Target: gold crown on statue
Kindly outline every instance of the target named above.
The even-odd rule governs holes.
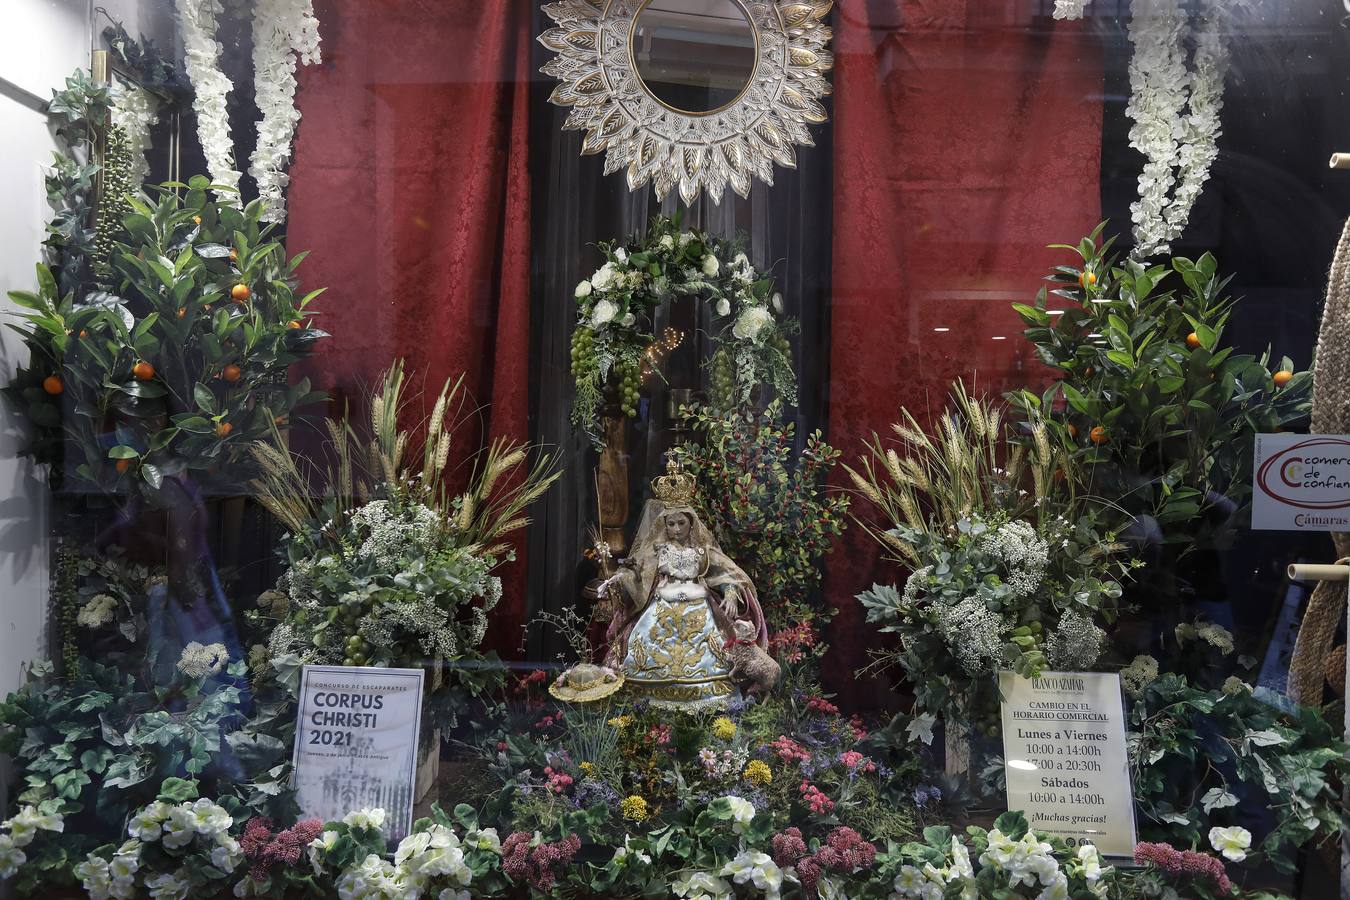
[[[666,508],[682,507],[691,505],[696,493],[696,482],[694,476],[685,472],[678,460],[671,458],[667,462],[666,474],[658,477],[652,481],[653,492]]]

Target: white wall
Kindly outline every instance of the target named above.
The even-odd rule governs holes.
[[[0,22],[9,38],[0,60],[0,222],[0,310],[9,321],[7,291],[32,288],[47,214],[41,167],[49,161],[55,146],[44,114],[31,107],[33,95],[45,100],[74,68],[87,66],[91,49],[88,0],[5,0]],[[23,424],[7,402],[0,402],[0,697],[18,685],[28,661],[45,655],[48,593],[49,504],[43,473],[16,455],[23,442]],[[25,351],[17,335],[6,328],[0,336],[0,380],[7,381]]]

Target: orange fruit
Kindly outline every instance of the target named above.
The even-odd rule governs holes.
[[[84,338],[88,336],[88,331],[82,328],[78,335],[80,338]]]
[[[237,261],[238,257],[238,252],[236,248],[230,248],[229,253],[229,257],[232,262]]]
[[[1071,438],[1076,438],[1079,432],[1077,427],[1074,424],[1070,423],[1067,426],[1067,430]]]
[[[287,324],[288,329],[295,330],[302,328],[302,323],[298,320],[292,320]]]
[[[177,318],[181,319],[185,317],[186,313],[186,308],[178,308],[176,314]]]
[[[1195,349],[1199,348],[1201,344],[1200,339],[1197,333],[1192,332],[1187,335],[1186,340],[1187,346],[1191,349]]]
[[[132,373],[136,379],[144,381],[152,379],[155,375],[155,368],[148,362],[143,360],[136,363],[133,368]]]
[[[250,288],[245,284],[241,283],[233,286],[231,290],[231,297],[237,302],[242,303],[247,302],[251,295]]]
[[[237,382],[240,378],[242,373],[240,367],[234,364],[229,364],[224,367],[222,371],[222,378],[228,382]]]
[[[227,422],[222,422],[217,425],[215,431],[217,437],[222,439],[227,437],[232,432],[233,428],[231,424]]]
[[[1289,383],[1294,376],[1294,373],[1288,370],[1281,370],[1273,374],[1273,381],[1277,387],[1283,387]]]
[[[115,464],[115,468],[118,473],[125,473],[131,466],[132,460],[124,458],[116,460]]]
[[[1095,444],[1100,445],[1105,443],[1109,440],[1107,430],[1102,426],[1096,426],[1091,431],[1089,435],[1091,441]]]
[[[44,391],[50,395],[59,395],[63,393],[64,389],[63,379],[58,375],[53,374],[48,376],[43,380],[42,384]]]
[[[1082,287],[1087,288],[1095,286],[1098,280],[1096,274],[1090,270],[1086,270],[1080,274],[1079,282]]]
[[[201,215],[193,215],[193,222],[198,225],[200,225],[202,221]]]

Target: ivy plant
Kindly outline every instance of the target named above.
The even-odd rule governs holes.
[[[1307,708],[1282,708],[1235,679],[1219,691],[1198,689],[1177,674],[1165,674],[1147,686],[1132,707],[1129,743],[1133,785],[1145,839],[1165,841],[1176,846],[1202,845],[1210,827],[1255,822],[1261,809],[1269,809],[1275,821],[1251,854],[1284,872],[1294,872],[1300,847],[1339,834],[1345,817],[1339,787],[1350,770],[1345,743],[1318,710]]]

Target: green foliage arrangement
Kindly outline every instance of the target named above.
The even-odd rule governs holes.
[[[553,456],[539,453],[531,463],[531,448],[501,438],[451,465],[451,450],[464,447],[467,419],[462,380],[445,382],[423,431],[417,434],[399,425],[410,415],[401,361],[387,370],[370,402],[370,435],[348,417],[328,421],[332,462],[326,469],[272,441],[253,445],[261,476],[253,483],[260,501],[289,529],[282,551],[288,568],[275,591],[266,592],[249,618],[268,643],[254,648],[255,668],[266,668],[265,660],[286,660],[287,669],[303,664],[424,665],[447,673],[473,696],[500,677],[500,667],[463,665],[486,659],[480,650],[491,610],[501,598],[501,580],[490,573],[500,564],[514,559],[507,538],[530,522],[524,512],[559,476]],[[316,494],[315,480],[325,487]]]
[[[999,404],[971,397],[958,387],[950,407],[929,435],[909,412],[893,429],[900,443],[889,447],[874,434],[868,453],[849,473],[859,496],[871,502],[881,521],[864,525],[898,561],[912,570],[902,591],[880,584],[858,596],[868,620],[899,636],[898,648],[878,652],[881,664],[898,664],[913,687],[918,721],[910,739],[930,739],[929,730],[937,713],[963,728],[993,731],[998,706],[997,671],[1007,667],[1026,677],[1037,677],[1043,669],[1091,670],[1107,651],[1104,626],[1116,621],[1129,564],[1114,559],[1121,546],[1098,525],[1102,509],[1075,494],[1072,480],[1063,474],[1070,462],[1050,446],[1046,426],[1036,422],[1028,449],[1015,444],[1004,429],[1004,410]]]
[[[110,835],[122,835],[129,813],[154,800],[164,781],[190,777],[229,808],[283,815],[294,814],[288,787],[289,746],[266,719],[265,704],[259,706],[261,730],[251,727],[245,719],[240,691],[234,680],[244,676],[243,663],[234,663],[220,673],[190,674],[174,669],[168,678],[153,671],[153,659],[135,672],[82,659],[78,670],[63,680],[50,679],[50,666],[34,665],[30,681],[0,704],[0,725],[6,729],[0,747],[11,759],[23,788],[17,802],[65,817],[67,839],[47,845],[43,856],[28,852],[35,865],[16,886],[38,897],[55,885],[70,883],[72,867]]]
[[[1235,677],[1215,691],[1195,687],[1179,674],[1165,674],[1140,689],[1131,707],[1130,757],[1136,802],[1146,834],[1181,847],[1201,843],[1212,827],[1253,821],[1259,810],[1270,809],[1275,823],[1249,855],[1253,863],[1265,859],[1279,871],[1295,872],[1298,849],[1339,834],[1345,817],[1340,788],[1350,770],[1346,744],[1319,711],[1303,707],[1282,709],[1274,695],[1255,691]]]
[[[754,268],[738,244],[698,230],[682,231],[679,216],[653,218],[645,235],[598,245],[607,261],[575,289],[578,317],[572,340],[572,371],[577,389],[571,421],[589,435],[597,448],[603,444],[599,417],[610,389],[627,415],[636,416],[641,380],[659,372],[662,348],[656,346],[652,317],[657,308],[673,298],[698,297],[710,303],[714,327],[714,393],[724,405],[748,401],[754,389],[764,384],[789,403],[795,403],[796,388],[787,336],[798,328],[794,321],[780,319],[781,299],[774,293],[772,279]]]
[[[780,656],[824,649],[816,642],[820,621],[827,617],[817,593],[822,576],[821,562],[845,529],[849,499],[841,493],[826,493],[825,484],[840,455],[816,432],[808,436],[799,455],[795,450],[795,423],[783,421],[781,404],[775,401],[763,412],[742,408],[720,411],[706,407],[686,411],[699,440],[684,443],[676,451],[685,468],[698,479],[697,510],[726,553],[745,569],[756,589]]]
[[[324,333],[303,323],[307,305],[322,291],[297,296],[294,272],[303,255],[290,259],[260,218],[264,207],[255,201],[242,209],[210,199],[206,180],[197,176],[188,184],[163,185],[157,201],[130,199],[133,212],[122,221],[126,232],[113,242],[110,263],[117,292],[62,293],[51,270],[38,266],[38,292],[11,292],[10,297],[20,308],[30,359],[5,389],[38,430],[27,452],[40,462],[64,466],[71,487],[118,492],[141,491],[153,497],[166,477],[188,474],[203,482],[238,486],[247,471],[248,445],[284,425],[297,407],[321,398],[304,380],[291,387],[284,374]]]
[[[1124,524],[1132,523],[1144,534],[1156,528],[1176,556],[1221,539],[1250,495],[1252,435],[1286,429],[1308,417],[1312,375],[1296,371],[1287,357],[1272,370],[1270,357],[1237,354],[1223,343],[1224,330],[1237,301],[1224,293],[1229,279],[1218,277],[1215,257],[1207,253],[1196,261],[1176,257],[1168,265],[1148,266],[1112,253],[1113,240],[1101,240],[1102,225],[1076,246],[1058,245],[1080,256],[1081,265],[1058,266],[1049,278],[1050,292],[1069,303],[1060,315],[1049,309],[1047,290],[1042,288],[1034,304],[1015,306],[1041,359],[1061,376],[1041,395],[1024,389],[1007,397],[1024,414],[1045,421],[1057,446],[1069,451],[1089,491],[1118,503]],[[1063,415],[1054,414],[1062,402],[1067,407]]]

